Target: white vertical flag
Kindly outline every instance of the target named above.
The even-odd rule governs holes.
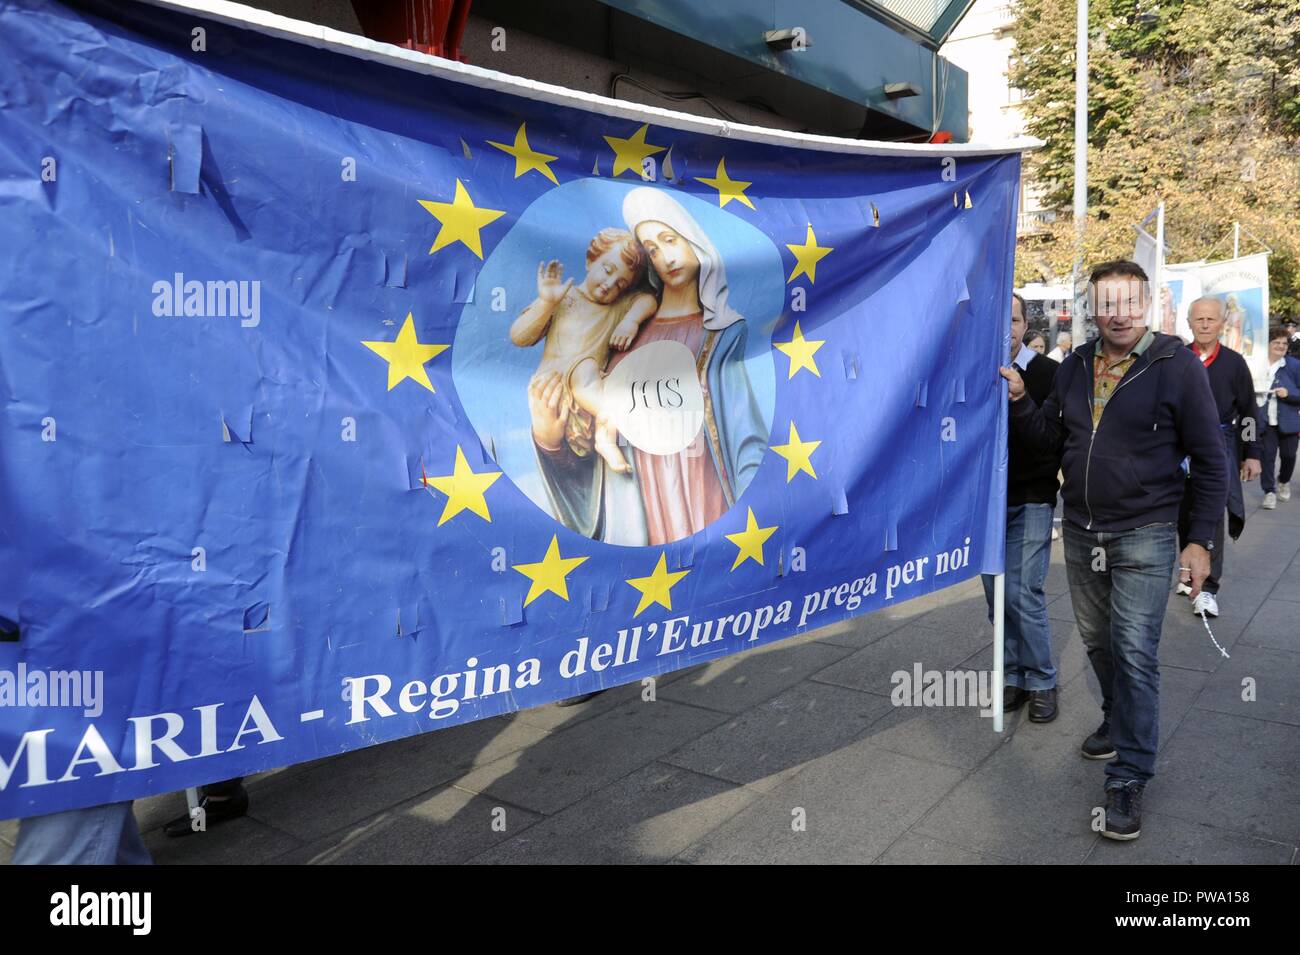
[[[1165,287],[1164,276],[1165,253],[1164,230],[1164,204],[1162,200],[1153,212],[1143,219],[1141,224],[1134,226],[1137,236],[1135,243],[1134,260],[1148,275],[1151,285],[1151,299],[1148,312],[1148,325],[1152,330],[1175,334],[1175,310],[1171,292]],[[1147,229],[1154,225],[1154,235]]]

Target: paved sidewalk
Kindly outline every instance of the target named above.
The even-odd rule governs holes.
[[[1233,656],[1221,658],[1185,599],[1171,595],[1161,647],[1161,746],[1157,777],[1147,790],[1142,837],[1136,843],[1111,843],[1089,830],[1090,810],[1100,803],[1104,764],[1082,760],[1077,747],[1101,719],[1095,682],[1073,623],[1059,541],[1054,543],[1048,587],[1061,687],[1061,717],[1037,726],[1012,713],[1000,738],[974,708],[894,708],[888,699],[895,670],[992,667],[991,633],[979,580],[847,622],[661,678],[655,703],[642,702],[640,684],[614,689],[577,708],[542,707],[261,775],[250,781],[250,816],[192,837],[168,840],[158,827],[185,809],[183,793],[151,798],[135,805],[148,844],[159,863],[776,862],[982,863],[1015,861],[1066,863],[1297,863],[1300,830],[1300,499],[1262,512],[1257,485],[1246,493],[1250,516],[1241,542],[1229,544],[1216,635]],[[8,861],[17,824],[0,822],[0,861]],[[1256,681],[1256,701],[1241,700],[1246,677]],[[794,830],[801,810],[807,829]]]

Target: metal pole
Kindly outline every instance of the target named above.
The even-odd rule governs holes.
[[[1074,296],[1072,321],[1073,337],[1076,347],[1084,342],[1084,325],[1079,288],[1080,277],[1083,267],[1083,242],[1087,208],[1088,58],[1088,0],[1077,0],[1075,120],[1074,145],[1074,188],[1073,213],[1075,228],[1075,245],[1071,283]]]
[[[994,575],[994,593],[993,622],[994,629],[993,658],[993,725],[995,733],[1003,733],[1004,652],[1005,573]]]
[[[1163,200],[1158,204],[1157,213],[1156,246],[1155,255],[1155,274],[1152,276],[1154,303],[1150,328],[1154,330],[1160,329],[1163,322],[1163,281],[1165,240],[1164,235],[1164,204]]]

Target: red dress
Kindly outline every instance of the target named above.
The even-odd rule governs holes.
[[[649,545],[660,545],[679,540],[702,530],[723,514],[726,508],[726,499],[711,452],[702,427],[690,446],[675,454],[655,455],[634,448],[635,471],[645,510]],[[645,322],[629,351],[615,354],[607,365],[611,372],[626,355],[651,342],[674,341],[686,346],[698,360],[705,335],[702,311],[694,314],[664,318],[656,316]],[[708,390],[707,375],[700,371],[700,384],[706,395]]]

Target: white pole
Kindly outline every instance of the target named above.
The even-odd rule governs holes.
[[[1239,221],[1234,221],[1233,226],[1233,258],[1235,259],[1239,257],[1239,242],[1240,228]]]
[[[1079,289],[1080,274],[1083,267],[1083,241],[1087,202],[1088,60],[1088,0],[1077,0],[1076,49],[1074,156],[1074,186],[1073,213],[1075,228],[1075,250],[1071,280],[1074,297],[1072,322],[1073,340],[1077,346],[1085,341],[1084,326]]]
[[[1004,652],[1005,580],[1005,574],[1001,573],[994,576],[994,589],[993,626],[994,630],[993,657],[993,726],[995,733],[1003,733]]]
[[[1157,213],[1156,244],[1155,257],[1155,274],[1152,278],[1153,284],[1154,305],[1152,314],[1153,320],[1150,329],[1159,329],[1163,321],[1163,280],[1164,258],[1164,204],[1163,200],[1158,204]]]

